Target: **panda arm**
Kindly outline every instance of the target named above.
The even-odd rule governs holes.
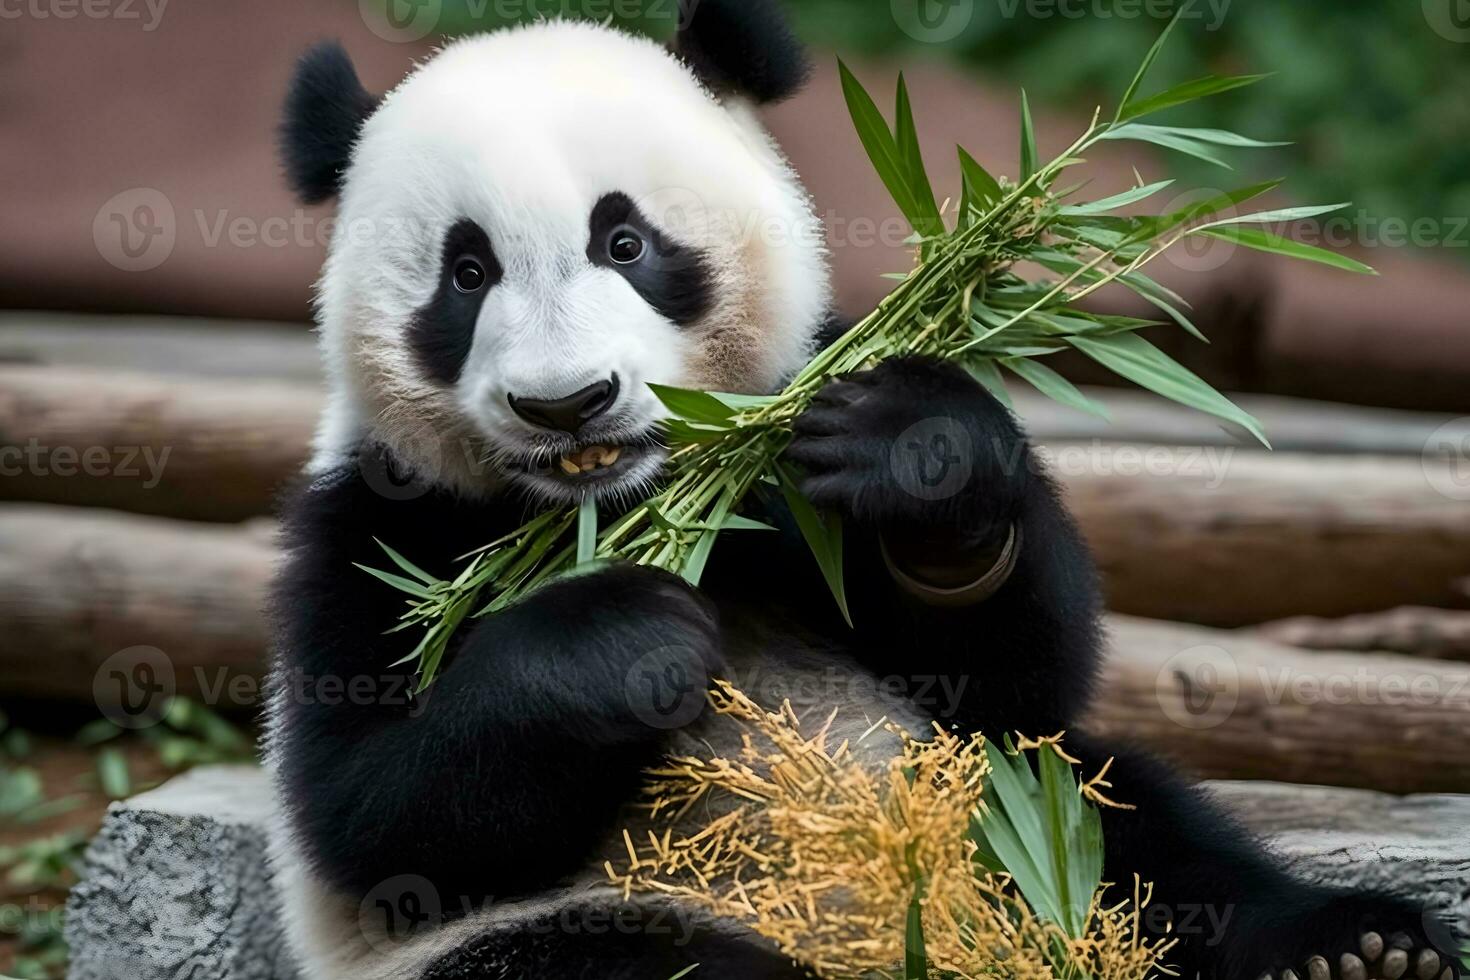
[[[880,676],[904,679],[912,699],[942,722],[998,733],[1050,734],[1072,725],[1088,699],[1099,656],[1100,595],[1091,559],[1055,488],[1036,465],[1025,437],[1010,414],[965,372],[948,365],[921,359],[899,359],[828,385],[800,421],[787,457],[805,468],[804,492],[819,505],[835,509],[845,517],[845,575],[859,653]]]
[[[500,614],[465,623],[462,641],[425,697],[409,700],[412,665],[393,666],[418,642],[414,631],[386,634],[404,607],[402,595],[351,565],[385,566],[375,536],[441,575],[468,544],[495,533],[476,508],[432,492],[407,502],[385,499],[350,474],[308,490],[291,507],[286,523],[291,555],[278,585],[275,606],[280,631],[276,689],[278,720],[272,746],[295,830],[317,868],[330,882],[358,897],[400,874],[430,881],[443,903],[470,901],[531,891],[582,865],[614,821],[618,806],[635,795],[641,771],[657,759],[666,732],[627,693],[640,672],[684,672],[690,684],[706,683],[702,658],[714,656],[714,620],[705,603],[679,581],[658,572],[622,567],[551,585]]]

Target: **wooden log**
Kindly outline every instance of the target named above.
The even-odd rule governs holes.
[[[1470,665],[1394,655],[1303,651],[1264,641],[1248,632],[1215,630],[1113,616],[1111,651],[1087,726],[1098,733],[1135,742],[1170,757],[1206,779],[1262,779],[1375,789],[1397,793],[1470,791]]]
[[[1407,605],[1452,606],[1465,604],[1464,579],[1470,572],[1470,503],[1443,492],[1449,464],[1435,459],[1274,454],[1226,449],[1086,444],[1050,446],[1047,455],[1103,571],[1110,609],[1134,615],[1220,626],[1238,626],[1299,615],[1340,616]]]
[[[1230,398],[1260,421],[1277,452],[1396,455],[1420,458],[1432,440],[1443,440],[1447,446],[1470,440],[1470,419],[1449,415],[1364,407],[1260,394],[1232,394]],[[1249,451],[1256,442],[1244,429],[1140,390],[1087,386],[1083,393],[1108,408],[1107,420],[1063,405],[1025,387],[1013,384],[1011,394],[1017,411],[1032,438],[1040,443],[1099,442],[1191,446],[1236,446]]]
[[[111,695],[119,670],[125,684],[138,663],[148,663],[149,685],[170,684],[179,693],[205,697],[222,708],[252,706],[268,640],[262,610],[276,551],[268,529],[190,523],[86,509],[22,504],[0,507],[0,680],[6,695],[83,700]]]
[[[193,381],[86,369],[0,366],[0,499],[69,503],[196,519],[236,521],[266,512],[278,487],[298,474],[307,452],[322,398],[313,386],[257,381]]]
[[[1268,642],[1248,632],[1214,630],[1111,616],[1112,648],[1091,722],[1103,733],[1136,740],[1211,778],[1266,778],[1410,792],[1470,791],[1470,665],[1390,655],[1301,651]],[[0,506],[0,691],[10,695],[83,700],[97,696],[95,682],[109,656],[142,646],[161,650],[177,688],[226,710],[254,705],[256,686],[234,687],[236,678],[257,679],[265,664],[267,633],[261,612],[276,553],[267,526],[224,527],[39,505]]]
[[[1449,660],[1470,661],[1470,611],[1417,607],[1405,607],[1380,613],[1369,613],[1335,619],[1300,617],[1265,624],[1255,629],[1262,637],[1285,645],[1304,648],[1387,652]]]
[[[322,374],[316,341],[307,324],[170,316],[126,316],[28,311],[0,311],[0,364],[97,368],[192,378],[254,379],[319,384]]]

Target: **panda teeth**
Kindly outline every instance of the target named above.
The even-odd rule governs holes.
[[[574,456],[564,455],[559,458],[559,466],[568,476],[574,476],[600,468],[610,467],[618,461],[621,455],[621,447],[606,447],[599,445],[594,445],[583,450]]]

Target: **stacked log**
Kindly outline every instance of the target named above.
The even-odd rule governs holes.
[[[1334,617],[1407,605],[1450,606],[1470,604],[1470,505],[1450,493],[1450,462],[1413,455],[1272,454],[1220,444],[1175,448],[1127,443],[1050,441],[1042,453],[1059,479],[1101,566],[1111,608],[1133,615],[1235,627],[1298,615]],[[270,512],[276,491],[295,477],[306,455],[321,397],[315,386],[234,379],[194,380],[57,367],[0,367],[0,500],[28,500],[106,508],[196,520],[235,521]],[[1381,428],[1378,443],[1406,446],[1430,424],[1426,418],[1404,419]]]

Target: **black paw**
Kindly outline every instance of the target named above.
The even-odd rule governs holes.
[[[1024,488],[1030,462],[1022,434],[1006,409],[962,369],[929,359],[905,358],[887,361],[877,368],[830,381],[794,425],[795,437],[785,457],[806,470],[802,491],[819,507],[833,509],[861,523],[887,527],[970,526],[981,532],[1010,519]]]
[[[550,582],[502,613],[482,619],[468,641],[466,653],[493,656],[528,679],[526,687],[553,686],[559,699],[575,702],[565,709],[563,724],[584,726],[600,738],[641,742],[689,724],[702,713],[711,679],[725,675],[717,614],[712,603],[677,576],[647,567],[621,563]]]
[[[1277,980],[1461,980],[1463,974],[1449,930],[1431,913],[1422,912],[1409,903],[1388,897],[1337,895],[1306,912],[1281,908],[1262,913],[1262,918],[1275,916],[1270,925],[1237,934],[1237,967],[1220,975]]]

